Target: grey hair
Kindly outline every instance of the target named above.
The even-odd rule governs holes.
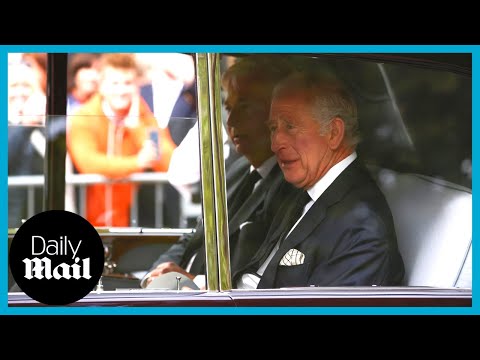
[[[339,117],[344,121],[345,127],[345,140],[349,146],[355,146],[360,142],[360,137],[358,123],[357,107],[353,99],[348,92],[340,88],[334,88],[330,92],[314,94],[314,99],[312,103],[312,108],[315,118],[321,123],[321,133],[324,134],[330,129],[331,122],[335,117]]]
[[[304,92],[305,99],[312,107],[313,116],[320,124],[320,133],[323,135],[329,131],[332,121],[336,117],[341,118],[345,125],[345,142],[350,146],[355,147],[360,141],[357,106],[353,97],[340,81],[331,74],[322,73],[310,71],[297,72],[289,76],[275,89],[275,92],[282,90],[291,92],[300,91]]]
[[[293,72],[294,68],[293,66],[286,58],[274,55],[264,54],[254,54],[243,57],[229,68],[225,72],[222,77],[222,87],[229,92],[237,92],[239,87],[238,82],[239,78],[251,78],[269,85],[273,86],[288,75]]]

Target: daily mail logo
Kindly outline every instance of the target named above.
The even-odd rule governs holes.
[[[53,278],[56,279],[78,279],[82,278],[87,279],[91,279],[90,270],[90,258],[83,258],[80,265],[80,257],[76,256],[83,240],[79,240],[75,248],[72,241],[65,236],[65,239],[61,236],[59,240],[50,240],[46,241],[42,236],[35,235],[31,237],[32,249],[32,255],[36,255],[41,256],[45,254],[52,256],[59,255],[68,255],[71,253],[72,264],[68,264],[63,262],[55,267],[52,272],[52,264],[50,258],[45,256],[41,258],[36,257],[32,259],[26,258],[22,260],[25,264],[25,273],[24,278],[31,279],[35,278],[40,279],[44,278],[49,279]]]
[[[17,286],[33,299],[48,305],[64,305],[72,303],[81,299],[94,289],[102,275],[104,263],[104,249],[102,241],[98,233],[92,225],[81,216],[67,211],[52,210],[35,215],[24,223],[17,231],[13,239],[9,253],[9,265]]]

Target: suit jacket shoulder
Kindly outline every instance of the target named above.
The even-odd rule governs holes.
[[[195,233],[182,236],[182,237],[165,252],[159,256],[159,257],[152,266],[151,270],[160,264],[166,262],[173,262],[184,268],[186,267],[192,257],[198,250],[202,248],[204,236],[203,220],[200,216],[197,220]],[[241,157],[231,164],[231,165],[226,172],[227,194],[232,194],[240,181],[243,175],[247,173],[249,168],[250,164],[245,157]]]
[[[242,156],[236,160],[232,163],[226,169],[225,176],[226,186],[227,200],[227,204],[231,202],[231,198],[240,185],[243,178],[249,172],[250,164],[248,160],[243,156]]]
[[[299,286],[347,286],[398,285],[402,280],[404,269],[398,249],[393,221],[389,207],[382,193],[367,171],[357,159],[337,178],[312,206],[276,252],[266,269],[259,284],[259,288]],[[283,229],[271,229],[268,235],[269,240],[276,241]],[[275,222],[279,228],[282,222],[286,222],[280,212]],[[291,259],[293,252],[297,262],[292,264]]]

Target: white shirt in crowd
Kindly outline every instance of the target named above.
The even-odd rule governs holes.
[[[173,150],[167,174],[167,178],[171,185],[175,187],[187,200],[191,199],[191,190],[190,186],[200,181],[200,163],[199,142],[198,121],[189,131],[178,147]],[[228,144],[229,137],[222,125],[222,129],[224,148],[224,159],[228,158],[230,151],[230,147]]]

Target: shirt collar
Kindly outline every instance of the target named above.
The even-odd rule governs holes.
[[[250,166],[250,172],[254,171],[252,170],[257,170],[262,179],[266,178],[270,172],[277,162],[276,158],[274,155],[262,163],[259,167],[255,169],[253,166]]]
[[[326,174],[311,188],[307,190],[308,194],[309,194],[313,201],[316,201],[323,193],[334,181],[338,176],[357,158],[357,154],[358,153],[354,152],[328,170]]]

